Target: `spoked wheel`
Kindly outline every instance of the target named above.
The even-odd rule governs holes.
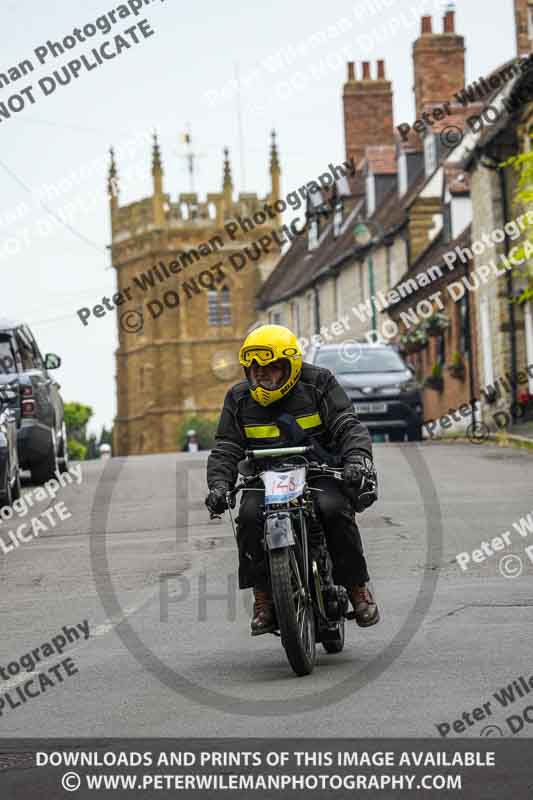
[[[284,549],[270,551],[270,562],[272,591],[281,637],[290,665],[298,676],[309,675],[313,670],[316,657],[315,624],[312,602],[301,580],[294,551]]]

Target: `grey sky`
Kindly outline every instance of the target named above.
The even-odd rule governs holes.
[[[178,3],[174,0],[156,0],[137,16],[120,20],[107,35],[99,34],[66,54],[39,66],[33,50],[50,40],[59,40],[121,4],[117,2],[6,0],[1,11],[3,36],[0,73],[30,57],[36,66],[35,72],[0,90],[0,103],[30,83],[35,87],[39,79],[146,17],[156,34],[89,72],[82,70],[78,78],[46,98],[36,89],[36,102],[0,125],[0,160],[9,173],[0,165],[0,267],[2,278],[2,316],[22,318],[31,325],[43,350],[57,352],[64,360],[58,375],[65,399],[88,403],[96,409],[93,430],[111,422],[115,412],[115,317],[111,313],[83,328],[75,312],[82,305],[92,306],[114,290],[114,272],[108,267],[109,218],[105,187],[108,145],[126,143],[136,152],[130,159],[124,151],[118,154],[119,176],[130,168],[130,176],[121,194],[122,204],[147,195],[151,192],[150,144],[141,142],[155,127],[160,133],[165,189],[173,195],[190,190],[180,135],[190,122],[195,148],[199,155],[196,188],[200,195],[221,189],[223,145],[230,146],[236,191],[268,192],[268,166],[269,130],[276,127],[282,167],[282,188],[284,193],[305,183],[344,157],[341,93],[348,61],[386,59],[387,76],[393,79],[395,123],[414,121],[412,43],[418,34],[422,13],[433,12],[434,30],[441,31],[443,4],[438,0],[339,0],[335,3],[271,1]],[[456,30],[467,38],[467,83],[516,54],[513,0],[504,0],[492,14],[479,0],[457,0]],[[41,206],[36,191],[59,183],[58,196],[41,195],[47,206],[57,212],[68,204],[76,204],[68,220],[82,238],[54,223]],[[242,185],[235,76],[237,62],[241,81],[246,184]],[[22,213],[16,222],[8,218],[17,207]],[[19,181],[34,191],[28,194]]]

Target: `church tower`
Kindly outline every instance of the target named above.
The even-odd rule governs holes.
[[[156,133],[152,149],[153,195],[121,207],[119,200],[119,173],[112,149],[108,180],[112,240],[111,244],[112,262],[117,278],[117,318],[119,345],[116,354],[117,412],[114,429],[114,454],[121,455],[177,451],[177,426],[191,415],[215,419],[219,416],[226,390],[242,376],[237,353],[248,331],[257,318],[254,297],[280,258],[280,247],[274,244],[256,259],[249,257],[260,249],[254,243],[278,230],[283,221],[273,206],[280,197],[280,167],[274,133],[270,151],[271,192],[263,199],[252,193],[241,193],[235,198],[229,149],[223,151],[221,190],[201,200],[196,193],[180,193],[175,201],[165,192],[163,159]]]

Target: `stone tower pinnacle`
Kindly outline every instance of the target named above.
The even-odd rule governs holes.
[[[281,172],[276,141],[276,135],[275,130],[272,130],[271,135],[270,164],[271,186],[271,202],[274,203],[280,199],[280,178]]]
[[[152,165],[153,187],[153,214],[156,227],[163,227],[165,222],[163,186],[163,172],[160,149],[156,132],[154,132],[153,137]]]
[[[119,205],[119,198],[118,175],[114,150],[112,146],[109,151],[110,157],[110,163],[108,175],[108,184],[107,184],[111,215],[112,230],[113,230]]]
[[[227,211],[231,210],[232,202],[233,186],[229,156],[229,148],[225,146],[224,151],[223,180],[223,191],[224,203]]]

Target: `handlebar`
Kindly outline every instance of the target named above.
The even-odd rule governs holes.
[[[316,449],[311,445],[309,446],[287,447],[278,447],[266,448],[262,450],[244,450],[246,458],[279,458],[283,456],[299,456],[311,453],[316,456]],[[252,475],[246,476],[242,476],[240,482],[226,492],[226,499],[229,507],[234,508],[236,503],[231,503],[242,489],[247,489],[249,483],[256,481],[259,475],[257,472]],[[324,474],[328,474],[337,479],[342,481],[342,471],[338,468],[332,467],[328,464],[322,464],[317,461],[306,461],[306,465],[309,471],[318,472]],[[295,469],[295,464],[280,464],[279,467],[287,469]],[[210,513],[210,519],[220,519],[220,515],[216,514]],[[262,492],[258,487],[255,491]],[[254,491],[252,488],[247,491]]]
[[[294,446],[296,447],[275,448],[255,450],[248,450],[244,452],[247,457],[257,458],[272,457],[276,457],[296,455],[303,455],[309,452],[313,452],[313,448],[310,446]]]

